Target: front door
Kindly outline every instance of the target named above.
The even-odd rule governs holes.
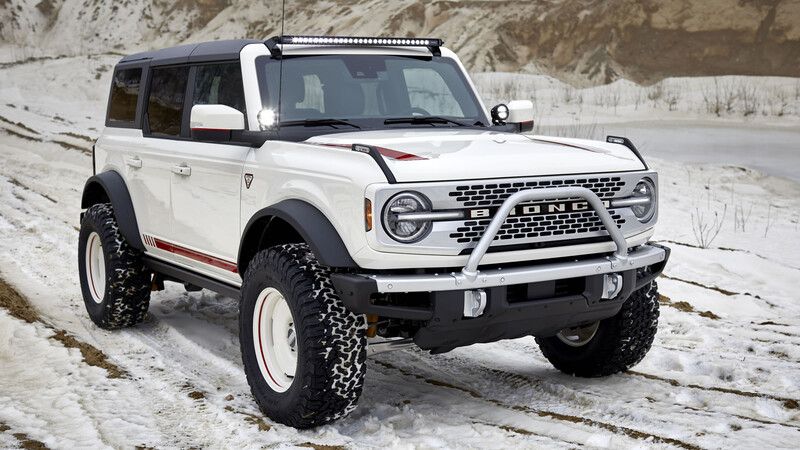
[[[209,276],[237,284],[241,282],[236,266],[240,235],[240,198],[243,181],[242,167],[250,148],[243,146],[194,142],[189,146],[180,146],[180,150],[173,153],[175,157],[171,181],[173,252],[177,261],[187,265]]]
[[[189,140],[173,148],[173,165],[171,179],[171,188],[173,251],[176,261],[214,278],[238,284],[242,281],[236,268],[240,237],[240,196],[244,184],[243,164],[252,147],[227,143],[212,143]],[[200,65],[194,67],[188,91],[190,102],[186,102],[186,108],[199,104],[220,104],[232,107],[244,113],[244,98],[239,61],[235,62]]]

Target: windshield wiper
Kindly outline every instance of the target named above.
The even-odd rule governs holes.
[[[303,126],[307,127],[320,126],[330,126],[336,129],[336,125],[343,125],[352,127],[357,129],[361,128],[357,125],[353,124],[341,119],[327,118],[322,118],[318,119],[310,119],[300,120],[281,122],[279,126],[289,126],[287,127],[296,126]]]
[[[431,125],[439,123],[444,124],[451,123],[460,126],[466,126],[466,124],[454,120],[439,116],[413,116],[415,117],[395,118],[385,119],[384,124],[401,124],[406,123],[414,125],[419,124],[429,124]]]

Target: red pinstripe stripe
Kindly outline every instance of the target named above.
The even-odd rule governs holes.
[[[206,264],[234,273],[238,273],[238,269],[236,264],[198,251],[190,249],[165,241],[150,237],[154,242],[156,248],[170,252]]]
[[[374,146],[379,153],[384,156],[397,160],[407,161],[412,160],[427,160],[428,158],[416,155],[394,150],[390,149],[384,147]],[[352,148],[352,145],[340,144],[334,144],[324,143],[320,145],[345,148]]]
[[[275,379],[272,375],[269,369],[269,365],[267,363],[265,358],[261,333],[261,324],[263,309],[266,303],[266,299],[264,299],[261,304],[259,311],[258,320],[258,340],[260,355],[264,366],[270,378],[277,386],[282,387]]]

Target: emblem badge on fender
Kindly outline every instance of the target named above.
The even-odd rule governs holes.
[[[246,188],[249,189],[253,180],[254,177],[253,174],[247,173],[244,175],[245,185],[246,183]]]

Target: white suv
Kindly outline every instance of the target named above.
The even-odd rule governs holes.
[[[566,373],[591,377],[618,373],[639,362],[652,345],[658,318],[656,279],[670,254],[667,248],[649,243],[657,218],[657,177],[626,138],[610,137],[604,142],[522,135],[533,128],[531,102],[517,101],[486,110],[459,59],[436,39],[281,36],[265,41],[242,40],[201,43],[142,53],[123,58],[114,70],[105,129],[94,147],[94,172],[83,192],[79,263],[83,294],[91,320],[107,329],[135,325],[145,317],[151,292],[170,280],[240,298],[240,337],[243,362],[252,391],[263,411],[272,419],[301,429],[339,419],[354,409],[363,385],[366,355],[413,345],[437,354],[471,344],[532,335],[553,365]]]

